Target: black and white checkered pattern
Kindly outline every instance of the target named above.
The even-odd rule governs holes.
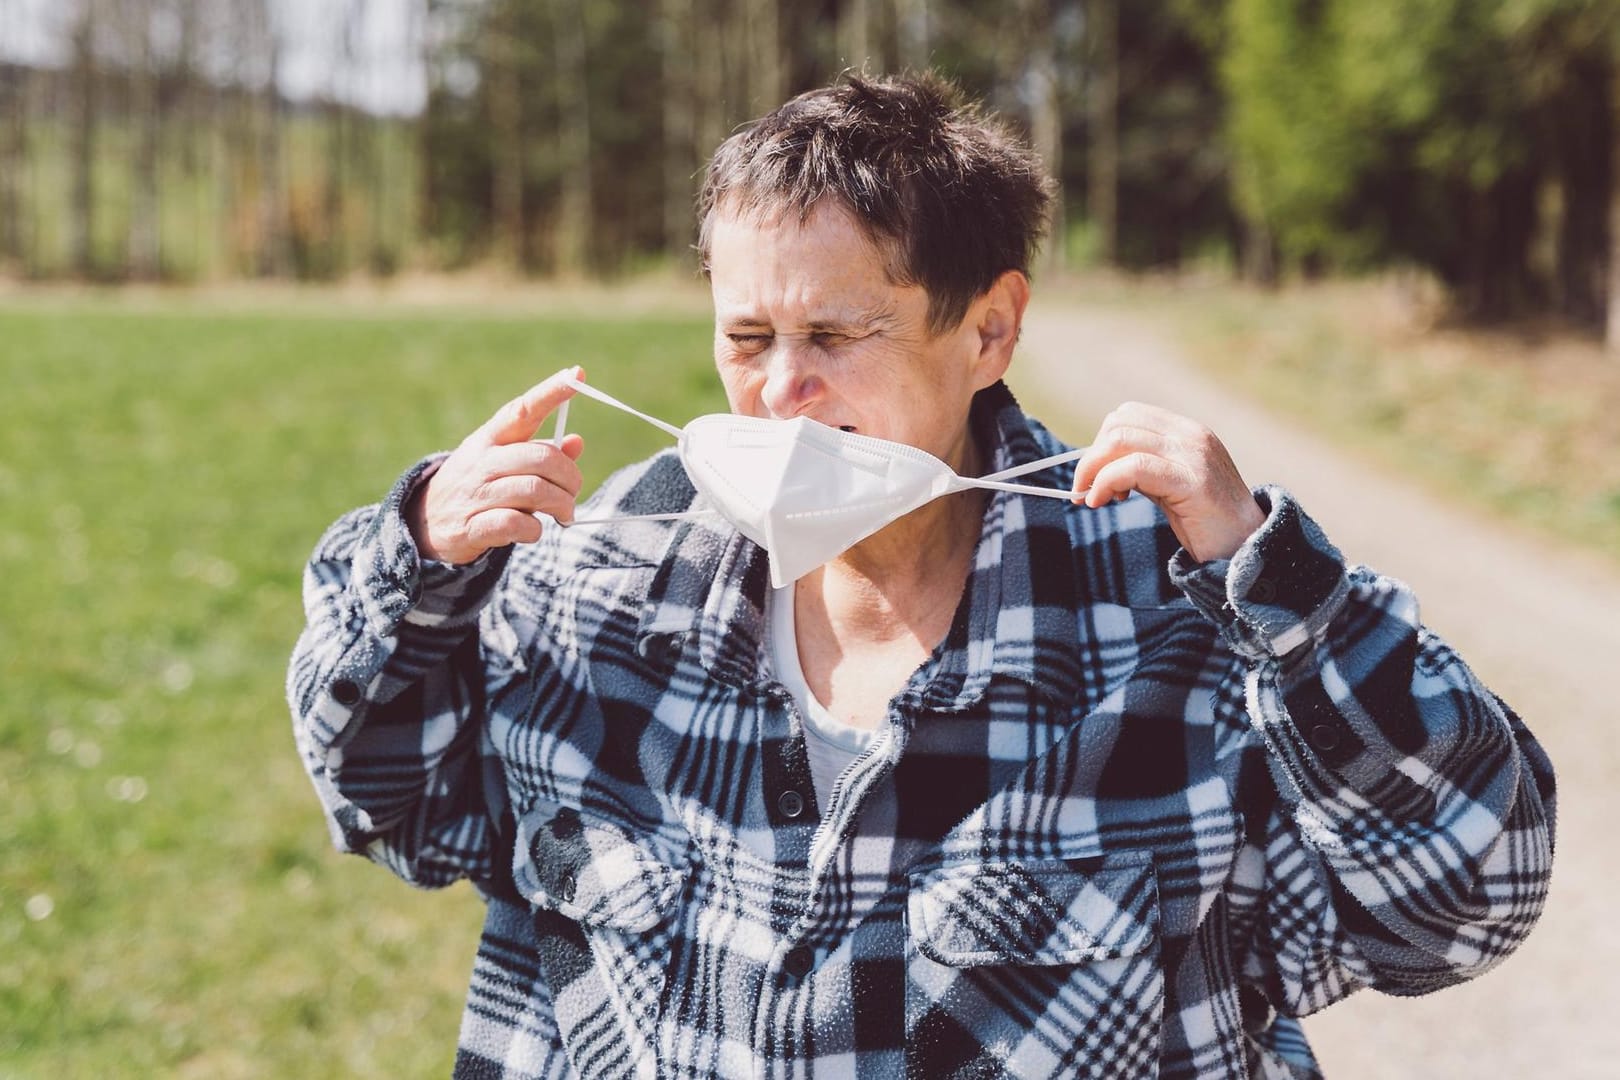
[[[322,538],[306,573],[307,624],[288,677],[297,741],[338,843],[425,887],[470,877],[488,898],[488,917],[469,992],[456,1073],[470,1077],[1313,1077],[1317,1071],[1296,1019],[1366,985],[1405,995],[1452,984],[1496,965],[1527,934],[1545,901],[1552,840],[1552,769],[1525,728],[1418,619],[1414,599],[1398,582],[1349,566],[1284,491],[1261,489],[1267,524],[1231,561],[1193,566],[1151,503],[1139,497],[1096,511],[1001,492],[990,503],[973,571],[948,638],[894,699],[877,741],[817,807],[796,708],[771,672],[762,640],[766,560],[752,543],[714,524],[658,522],[549,532],[543,542],[459,568],[419,564],[399,509],[432,462],[411,471],[381,505],[349,513]],[[668,453],[614,476],[593,499],[595,515],[681,510],[694,498],[675,457]],[[997,386],[975,403],[975,425],[1000,470],[1062,449]]]

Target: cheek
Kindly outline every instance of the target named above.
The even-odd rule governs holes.
[[[971,391],[966,388],[971,379],[972,353],[963,343],[955,338],[943,338],[913,345],[904,351],[904,355],[885,358],[885,368],[899,378],[907,392],[928,400],[961,396],[965,392],[971,397]]]
[[[717,346],[716,369],[731,410],[736,413],[751,413],[752,404],[758,400],[763,381],[745,365],[736,363],[719,354]]]

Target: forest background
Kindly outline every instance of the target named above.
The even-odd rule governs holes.
[[[1261,282],[1399,267],[1440,283],[1454,315],[1486,322],[1548,314],[1596,333],[1617,304],[1615,122],[1620,2],[1600,0],[1026,0],[989,4],[944,0],[329,0],[0,0],[0,271],[26,279],[204,281],[248,276],[321,280],[500,263],[526,274],[616,277],[691,259],[693,187],[708,153],[736,124],[848,67],[940,69],[1026,131],[1062,185],[1047,265],[1215,269]]]

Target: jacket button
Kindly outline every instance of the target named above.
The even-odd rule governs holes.
[[[1258,579],[1251,584],[1247,594],[1249,599],[1261,604],[1268,604],[1275,600],[1276,590],[1272,582],[1262,579]]]
[[[785,973],[796,979],[802,978],[810,972],[814,965],[814,951],[804,946],[798,946],[788,951],[784,957],[782,966]]]
[[[1328,752],[1337,748],[1341,741],[1339,732],[1332,726],[1324,723],[1313,726],[1310,731],[1308,736],[1310,744],[1318,751]]]
[[[574,900],[577,889],[577,879],[573,872],[566,871],[561,874],[557,882],[556,891],[557,898],[566,903]]]
[[[779,797],[777,803],[778,808],[782,815],[791,819],[799,817],[805,811],[805,803],[803,797],[796,791],[789,790],[783,792]]]
[[[357,704],[361,698],[361,692],[359,687],[354,681],[347,679],[338,679],[333,682],[330,689],[333,698],[338,704],[348,707]]]

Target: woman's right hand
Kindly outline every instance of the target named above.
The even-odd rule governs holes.
[[[532,437],[543,421],[575,393],[568,380],[584,377],[580,368],[570,367],[551,376],[507,404],[469,436],[443,462],[407,506],[406,517],[420,556],[452,564],[469,564],[489,549],[539,540],[543,525],[533,514],[541,511],[561,522],[571,521],[582,480],[576,461],[583,449],[583,439],[570,433],[557,444]]]

